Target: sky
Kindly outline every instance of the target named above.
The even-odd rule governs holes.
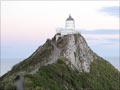
[[[0,75],[4,74],[8,71],[17,63],[18,63],[31,55],[39,46],[44,44],[47,38],[51,38],[55,35],[56,31],[56,29],[60,27],[63,28],[65,27],[65,21],[69,14],[71,14],[75,21],[75,26],[76,30],[80,32],[85,38],[88,43],[88,44],[92,49],[95,52],[99,55],[106,59],[117,68],[119,68],[119,10],[120,6],[118,1],[2,1],[1,4],[1,58],[1,71]]]

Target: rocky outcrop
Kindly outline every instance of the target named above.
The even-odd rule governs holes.
[[[66,35],[58,38],[56,42],[55,36],[52,40],[47,40],[47,41],[43,47],[39,48],[32,56],[33,60],[37,55],[42,55],[38,53],[44,53],[42,52],[46,53],[43,51],[47,49],[44,48],[46,48],[50,50],[45,52],[49,53],[44,57],[41,59],[39,56],[38,61],[41,61],[35,66],[37,66],[35,70],[35,68],[30,72],[34,73],[33,72],[35,73],[38,69],[38,67],[45,66],[49,64],[56,63],[58,59],[62,57],[66,58],[66,61],[65,61],[67,65],[68,65],[74,69],[76,69],[81,72],[83,71],[88,72],[90,72],[90,65],[93,60],[96,56],[96,54],[90,49],[85,40],[80,34],[69,34],[71,35]],[[44,58],[46,58],[45,60],[41,60]],[[53,47],[50,49],[48,48]]]
[[[74,69],[75,69],[81,72],[83,71],[88,72],[90,72],[90,65],[93,60],[96,56],[96,54],[90,49],[85,40],[80,34],[69,34],[71,35],[66,35],[58,38],[56,42],[56,35],[52,40],[48,39],[44,45],[40,47],[30,56],[28,61],[26,61],[32,64],[29,67],[28,65],[27,71],[32,74],[36,73],[40,67],[45,66],[49,64],[56,63],[58,59],[62,57],[66,58],[65,61],[66,59],[65,63]],[[25,65],[21,65],[19,66],[23,66]],[[26,65],[25,67],[27,67]]]
[[[69,34],[71,35],[64,36],[59,39],[60,40],[64,40],[59,44],[63,44],[65,43],[62,48],[60,47],[57,48],[61,49],[60,56],[62,56],[66,58],[67,59],[66,63],[72,67],[74,69],[78,69],[76,70],[81,71],[90,72],[90,65],[96,55],[96,53],[95,55],[91,49],[90,49],[85,40],[80,34]]]

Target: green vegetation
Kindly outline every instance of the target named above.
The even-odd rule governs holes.
[[[38,73],[32,74],[26,74],[25,77],[25,90],[119,90],[120,88],[119,80],[120,78],[120,72],[116,69],[109,63],[103,59],[101,58],[98,59],[93,61],[91,65],[91,68],[90,73],[80,72],[74,70],[67,65],[65,64],[66,58],[62,57],[60,57],[56,63],[49,65],[41,67],[37,72]],[[13,83],[13,79],[11,78],[9,82],[8,80],[7,83],[2,83],[0,86],[0,90],[15,90],[15,87]],[[7,80],[7,78],[5,79]]]
[[[42,67],[36,74],[32,75],[29,75],[31,74],[25,76],[25,82],[26,90],[119,90],[120,86],[119,82],[120,74],[113,66],[104,60],[94,60],[94,61],[91,65],[91,72],[89,73],[81,72],[80,74],[78,71],[74,71],[63,62],[65,60],[61,60],[64,58],[61,59],[60,58],[56,64],[54,64]]]

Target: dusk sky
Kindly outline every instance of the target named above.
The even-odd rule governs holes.
[[[75,24],[76,30],[80,32],[85,38],[92,50],[102,57],[106,59],[115,66],[115,67],[120,69],[119,64],[119,11],[119,1],[2,1],[1,4],[1,67],[1,71],[0,75],[2,75],[12,68],[16,63],[18,63],[31,55],[40,45],[44,44],[47,38],[51,38],[55,35],[56,31],[57,28],[60,27],[64,28],[65,26],[65,21],[69,14],[75,19]]]

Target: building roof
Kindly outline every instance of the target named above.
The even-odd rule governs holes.
[[[74,22],[74,20],[71,16],[70,14],[69,16],[66,20],[66,21],[73,20]]]

